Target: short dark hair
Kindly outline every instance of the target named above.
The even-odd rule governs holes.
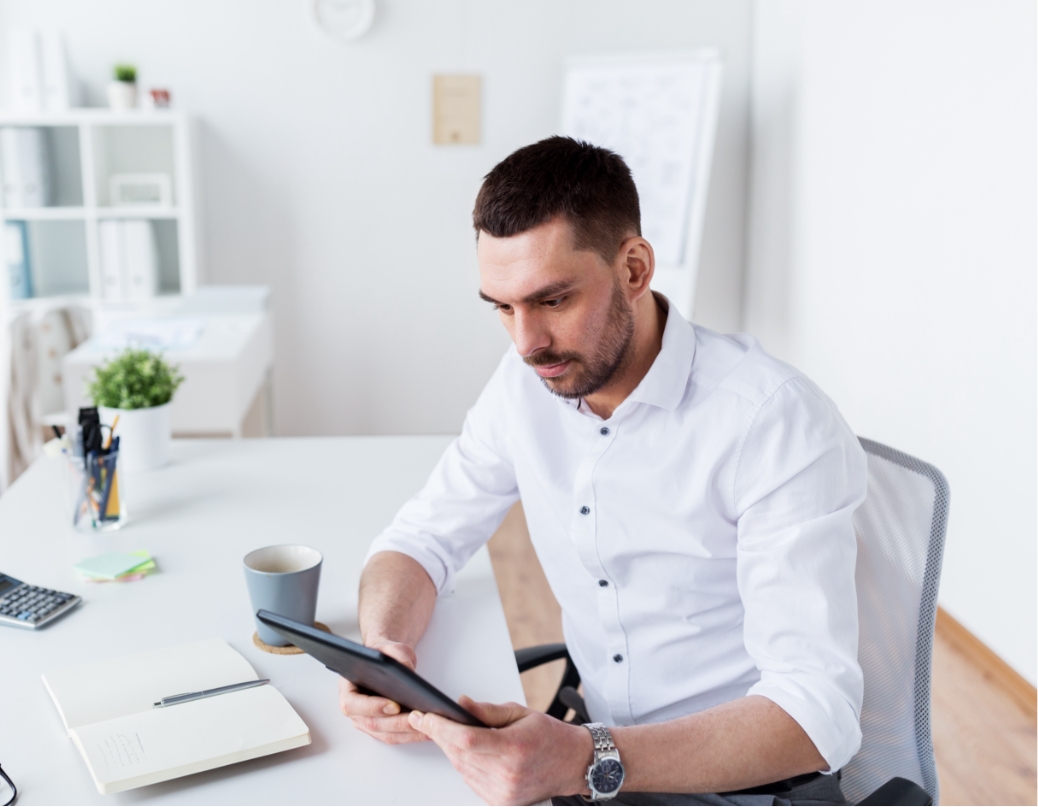
[[[515,151],[495,166],[486,176],[477,197],[473,213],[473,224],[478,239],[480,231],[495,237],[508,237],[522,233],[560,216],[568,220],[573,230],[576,249],[592,249],[610,263],[614,260],[622,242],[632,232],[641,236],[639,197],[630,169],[619,155],[607,149],[568,137],[554,136]]]

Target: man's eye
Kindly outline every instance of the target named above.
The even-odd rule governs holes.
[[[554,308],[559,306],[565,299],[565,297],[560,297],[542,301],[542,304],[550,308]]]
[[[501,311],[505,313],[511,313],[512,309],[511,305],[505,304],[495,304],[495,310]]]

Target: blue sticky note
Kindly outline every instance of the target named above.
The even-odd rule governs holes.
[[[74,567],[77,571],[91,577],[106,579],[113,579],[122,575],[147,562],[148,558],[136,553],[111,551],[95,557],[82,561]]]

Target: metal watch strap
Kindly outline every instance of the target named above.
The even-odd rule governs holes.
[[[591,792],[591,800],[584,799],[587,803],[600,804],[615,798],[619,790],[608,793],[601,793],[596,790],[592,782],[592,772],[598,763],[605,758],[611,758],[619,762],[619,754],[608,729],[604,724],[596,722],[581,724],[590,732],[593,741],[594,751],[592,763],[588,770],[587,779],[588,786]]]
[[[582,725],[591,733],[593,739],[595,754],[596,760],[600,752],[612,751],[616,749],[611,734],[603,723],[587,723]]]

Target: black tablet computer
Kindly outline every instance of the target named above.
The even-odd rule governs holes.
[[[403,708],[436,714],[466,725],[485,726],[480,720],[406,666],[379,651],[265,610],[259,610],[256,615],[259,620],[296,646],[363,690],[391,699]]]

